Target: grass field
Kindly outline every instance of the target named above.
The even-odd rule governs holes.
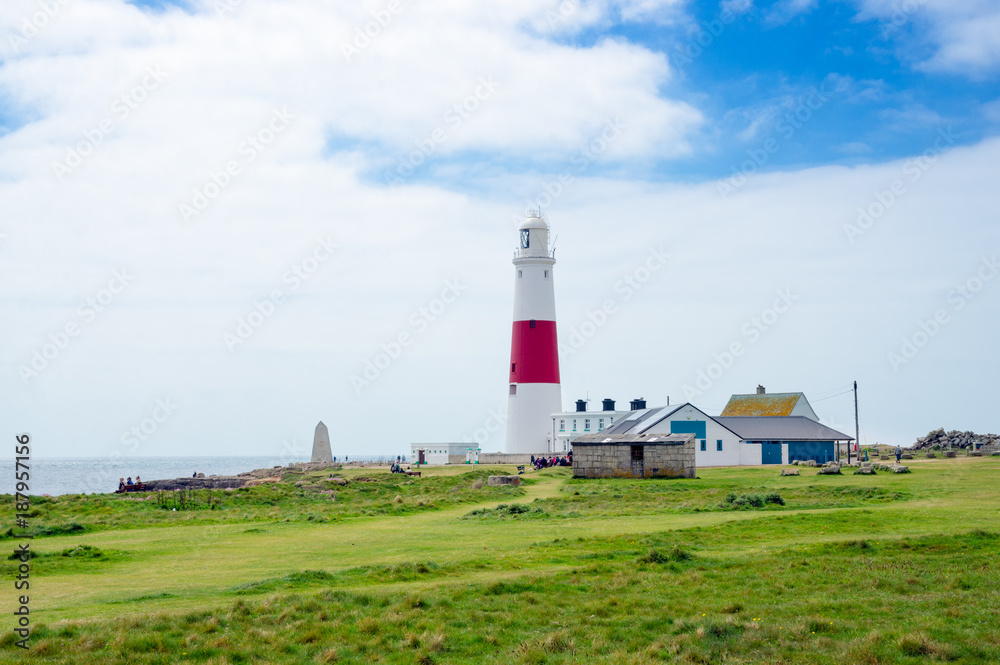
[[[30,597],[34,631],[29,652],[16,647],[8,627],[0,644],[0,661],[42,663],[850,663],[1000,663],[1000,458],[962,458],[912,461],[910,474],[818,476],[813,468],[796,477],[779,477],[777,468],[702,469],[694,480],[574,480],[565,468],[529,474],[522,488],[488,488],[484,477],[511,468],[432,467],[419,479],[367,469],[336,471],[348,484],[328,479],[329,473],[287,474],[278,485],[192,496],[180,509],[174,497],[137,501],[128,496],[36,498]],[[3,574],[11,581],[17,562],[2,558]],[[757,507],[739,497],[772,497]]]

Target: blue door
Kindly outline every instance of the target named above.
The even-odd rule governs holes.
[[[782,447],[780,442],[762,442],[762,464],[781,464],[782,460]]]

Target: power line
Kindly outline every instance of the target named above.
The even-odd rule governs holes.
[[[849,389],[842,392],[831,395],[818,399],[812,400],[814,403],[835,397],[851,393],[854,389]]]

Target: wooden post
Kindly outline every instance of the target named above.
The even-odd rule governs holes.
[[[858,406],[857,385],[857,381],[853,381],[854,401],[855,413],[856,435],[855,440],[857,445],[860,445],[859,438],[859,427]]]

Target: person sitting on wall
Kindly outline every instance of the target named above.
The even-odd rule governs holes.
[[[126,491],[126,487],[125,478],[121,476],[120,481],[118,488],[118,492],[122,492]]]

